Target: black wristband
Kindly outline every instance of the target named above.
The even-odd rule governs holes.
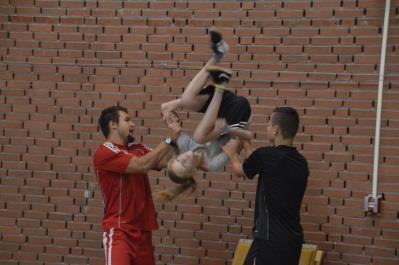
[[[176,142],[173,141],[170,137],[166,137],[164,141],[165,141],[165,143],[170,145],[175,148],[177,148],[177,146]]]

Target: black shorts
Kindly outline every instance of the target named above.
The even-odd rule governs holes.
[[[230,91],[225,91],[223,94],[222,101],[219,110],[218,114],[218,118],[225,118],[228,125],[235,124],[241,122],[248,122],[251,114],[251,108],[249,102],[245,97],[236,95]],[[200,92],[201,95],[209,95],[209,98],[199,112],[205,113],[212,99],[214,92],[214,86],[209,85]]]

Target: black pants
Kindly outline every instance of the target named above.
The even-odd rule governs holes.
[[[255,238],[252,243],[245,260],[243,265],[298,265],[302,246],[302,243],[298,242],[273,242],[261,239]]]

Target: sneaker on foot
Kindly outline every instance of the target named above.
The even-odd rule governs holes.
[[[225,54],[228,52],[229,48],[228,44],[227,43],[223,41],[221,33],[220,33],[216,31],[210,31],[211,41],[211,47],[213,51],[216,62],[220,62],[224,55]]]

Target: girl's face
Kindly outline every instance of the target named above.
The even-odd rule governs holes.
[[[187,151],[176,156],[170,164],[169,169],[170,171],[174,172],[175,175],[179,176],[183,176],[192,175],[197,169],[200,163],[201,159],[200,154],[192,151]]]

